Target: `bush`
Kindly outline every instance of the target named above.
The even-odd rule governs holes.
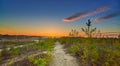
[[[48,55],[44,55],[43,57],[36,58],[33,56],[32,55],[28,57],[29,61],[31,62],[36,66],[48,66],[50,62],[51,58],[51,56],[47,54]]]
[[[14,57],[20,54],[20,48],[17,48],[11,47],[9,51],[11,56]]]
[[[82,64],[82,66],[90,66],[88,65],[93,66],[120,66],[120,62],[119,64],[120,58],[120,51],[119,53],[120,49],[120,43],[119,39],[102,38],[100,38],[96,39],[98,38],[89,38],[91,39],[85,38],[70,38],[72,37],[68,38],[70,37],[66,38],[59,39],[60,42],[64,42],[64,45],[68,47],[65,48],[72,53],[76,55],[76,56],[80,61]]]
[[[79,45],[80,44],[75,44],[71,46],[69,50],[71,52],[74,54],[75,54],[80,50]]]

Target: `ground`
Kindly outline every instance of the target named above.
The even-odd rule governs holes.
[[[62,45],[58,42],[56,42],[55,45],[54,51],[52,53],[52,58],[53,56],[50,66],[79,66],[79,65],[75,57],[71,56],[70,54],[66,54],[64,50],[66,50],[62,47],[64,46]]]

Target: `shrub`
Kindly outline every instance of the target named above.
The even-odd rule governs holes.
[[[120,62],[119,64],[120,58],[120,51],[119,53],[120,49],[120,43],[119,39],[115,39],[97,38],[99,39],[95,38],[96,39],[92,38],[89,39],[85,38],[72,38],[66,37],[68,38],[62,38],[62,40],[60,39],[61,42],[65,42],[64,45],[68,47],[65,49],[67,49],[72,53],[76,55],[82,64],[82,66],[90,66],[88,65],[93,66],[120,66]],[[72,44],[69,44],[70,43]]]
[[[79,44],[75,44],[71,46],[69,50],[71,52],[74,54],[75,54],[79,51],[80,47],[79,49]]]
[[[47,54],[48,55],[46,55],[43,57],[36,58],[33,56],[32,55],[28,57],[29,61],[33,63],[34,65],[39,66],[48,66],[50,62],[51,58],[51,56]]]
[[[9,51],[11,56],[14,57],[15,57],[15,56],[20,54],[20,48],[17,48],[11,47]]]

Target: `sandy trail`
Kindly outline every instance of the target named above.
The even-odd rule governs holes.
[[[63,48],[63,44],[62,46],[58,41],[57,43],[56,41],[54,50],[52,54],[53,58],[51,62],[50,66],[79,66],[79,65],[76,60],[77,59],[72,56],[68,54],[66,54]]]

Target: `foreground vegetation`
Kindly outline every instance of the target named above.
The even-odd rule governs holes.
[[[61,42],[67,50],[67,52],[71,53],[72,54],[77,57],[82,66],[120,66],[120,62],[119,64],[120,58],[120,39],[116,39],[104,38],[79,38],[75,37],[77,38],[73,37],[63,37],[58,39],[60,43]]]
[[[0,41],[0,49],[1,49],[5,47],[7,48],[10,47],[22,45],[26,45],[35,43],[35,41],[28,41],[30,40],[24,41],[19,41],[13,40],[15,41]]]
[[[6,63],[4,62],[7,60],[11,60],[7,62],[9,64],[7,65],[14,66],[48,66],[49,64],[49,62],[51,58],[50,52],[53,50],[54,44],[54,39],[50,38],[48,38],[42,41],[40,41],[36,43],[34,42],[33,44],[29,44],[24,46],[15,48],[16,47],[10,47],[10,49],[7,49],[5,46],[0,53],[0,64]],[[18,61],[15,60],[16,57],[18,57],[18,59],[22,59],[20,58],[23,57],[23,59]]]

